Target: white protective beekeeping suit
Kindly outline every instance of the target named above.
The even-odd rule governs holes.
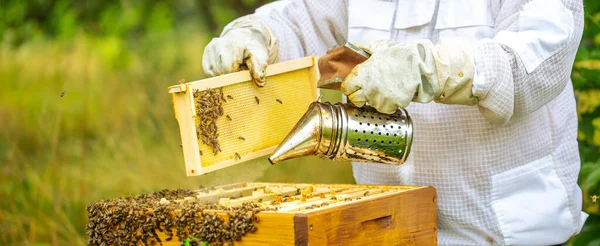
[[[434,186],[438,191],[439,244],[444,245],[482,245],[486,244],[517,245],[545,245],[562,243],[579,232],[587,215],[581,211],[582,203],[581,191],[576,183],[580,165],[577,141],[577,120],[574,95],[570,77],[571,68],[583,30],[583,5],[581,0],[503,0],[392,0],[302,1],[284,0],[265,5],[249,16],[263,22],[279,41],[279,62],[310,55],[323,55],[326,50],[347,40],[351,42],[364,42],[383,39],[404,42],[428,39],[434,42],[451,37],[469,38],[474,42],[473,51],[476,72],[471,93],[479,99],[476,106],[451,105],[434,103],[413,103],[407,108],[415,126],[411,154],[406,164],[398,166],[366,163],[353,163],[353,172],[358,183],[408,184]],[[276,55],[270,54],[269,62],[275,62]]]

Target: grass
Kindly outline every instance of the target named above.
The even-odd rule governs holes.
[[[94,201],[168,188],[191,188],[246,181],[353,183],[349,164],[327,161],[312,157],[294,160],[271,166],[264,158],[198,177],[186,177],[184,167],[177,124],[174,118],[171,99],[165,88],[183,78],[189,81],[202,78],[201,60],[203,49],[209,39],[193,28],[184,26],[175,32],[152,33],[134,42],[112,37],[101,37],[80,33],[69,39],[34,39],[16,48],[4,43],[0,44],[0,161],[0,198],[0,245],[86,245],[85,224],[87,219],[85,207]],[[336,95],[328,94],[329,99],[334,99]]]

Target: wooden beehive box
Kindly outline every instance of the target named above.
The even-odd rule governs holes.
[[[318,97],[317,83],[318,78],[317,57],[307,57],[300,59],[269,65],[266,71],[266,85],[260,88],[253,83],[248,70],[168,87],[173,99],[175,116],[179,124],[187,176],[199,175],[220,169],[259,157],[271,154],[305,112],[309,104]],[[211,139],[216,139],[220,151],[216,151]],[[219,110],[213,110],[217,104],[221,106]],[[214,122],[214,130],[212,125],[208,122]],[[219,115],[212,118],[213,113]]]
[[[179,220],[181,211],[189,211],[190,207],[188,203],[218,203],[221,209],[193,211],[194,216],[218,216],[224,221],[231,220],[226,209],[250,203],[263,210],[255,214],[255,231],[246,233],[239,241],[221,239],[208,245],[219,245],[223,243],[233,243],[233,245],[431,245],[437,245],[436,195],[434,187],[371,185],[307,184],[262,183],[240,183],[194,192],[195,197],[170,202],[188,204],[186,209],[178,209],[174,207],[171,214],[175,220]],[[186,239],[166,235],[164,231],[155,233],[162,243],[152,238],[148,239],[149,244],[158,245],[179,245],[191,238],[198,240],[203,236],[192,234],[187,226],[186,231],[190,232]],[[157,205],[143,209],[147,212],[140,214],[139,220],[153,221],[150,217],[153,210],[158,210]],[[106,226],[113,229],[108,231],[95,228],[106,234],[94,234],[104,236],[120,229],[116,223]],[[111,205],[95,204],[97,208],[108,208],[113,214],[118,212]],[[118,210],[125,215],[130,208],[126,207]],[[94,211],[97,214],[106,214],[106,211]],[[201,223],[197,218],[193,220],[196,224]],[[94,210],[87,208],[91,215]],[[126,219],[118,223],[128,223]],[[90,221],[106,221],[96,219]],[[123,215],[115,217],[122,219]],[[88,223],[88,236],[90,228]]]

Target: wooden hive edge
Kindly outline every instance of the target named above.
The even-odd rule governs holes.
[[[194,81],[183,84],[175,85],[168,87],[169,93],[178,93],[185,92],[191,89],[205,90],[211,88],[221,87],[252,80],[251,76],[249,71],[245,70],[246,71],[241,71],[204,79]],[[269,65],[266,69],[266,77],[301,69],[315,66],[318,58],[315,56],[310,56],[302,58],[284,62]],[[316,81],[315,78],[311,78],[311,79]],[[316,90],[316,82],[314,87]]]
[[[436,192],[432,186],[425,186],[420,188],[389,194],[371,199],[366,198],[359,201],[349,203],[342,207],[318,209],[319,210],[305,212],[303,216],[299,216],[299,222],[304,222],[306,216],[307,240],[304,235],[296,236],[303,245],[324,245],[328,244],[339,245],[380,245],[399,244],[422,245],[436,245],[437,239]],[[300,228],[296,232],[305,233]]]

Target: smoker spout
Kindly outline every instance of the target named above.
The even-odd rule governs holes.
[[[313,102],[309,107],[308,111],[306,112],[282,142],[277,148],[272,156],[268,158],[269,162],[272,164],[285,160],[303,156],[307,156],[316,154],[319,144],[321,136],[321,126],[322,122],[320,108],[316,102]]]

